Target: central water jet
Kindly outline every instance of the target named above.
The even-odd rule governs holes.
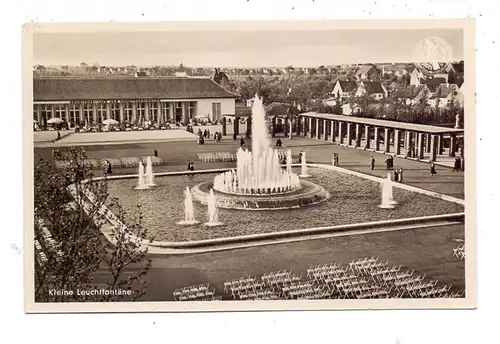
[[[252,108],[252,140],[251,151],[245,150],[239,148],[237,152],[237,168],[218,175],[214,179],[213,186],[214,190],[225,193],[243,195],[263,195],[278,194],[295,191],[301,188],[301,183],[298,175],[291,171],[291,165],[288,165],[291,160],[291,151],[286,152],[288,168],[282,170],[279,152],[271,147],[271,143],[267,129],[266,116],[262,100],[256,95]]]

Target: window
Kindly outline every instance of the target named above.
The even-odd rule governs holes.
[[[111,103],[110,108],[111,106],[111,109],[110,118],[117,121],[120,121],[120,104],[118,103]]]
[[[124,121],[128,123],[130,123],[132,122],[133,114],[133,104],[131,103],[124,103]]]
[[[146,108],[145,103],[137,103],[137,115],[138,123],[142,123],[145,119],[146,112]]]
[[[101,123],[105,120],[107,119],[107,104],[105,103],[98,103],[97,106],[97,123]]]
[[[212,106],[212,112],[213,120],[216,121],[221,120],[221,103],[213,103]]]
[[[69,107],[69,122],[73,124],[75,124],[79,123],[80,117],[79,104],[70,104]]]
[[[41,120],[43,124],[47,124],[47,120],[51,119],[53,117],[52,110],[52,105],[48,104],[42,104],[41,106],[40,104],[41,114]]]
[[[170,119],[170,112],[172,108],[172,103],[168,102],[169,103],[162,103],[162,122],[168,122]]]
[[[66,120],[65,111],[65,105],[57,104],[59,105],[55,105],[55,117],[64,120]]]
[[[186,109],[188,118],[191,119],[192,119],[196,116],[195,109],[196,106],[196,102],[188,102],[187,104],[186,102],[187,107]]]
[[[183,122],[182,109],[183,103],[181,102],[175,102],[175,121],[178,122]]]
[[[149,120],[154,123],[158,123],[159,122],[158,113],[158,103],[154,102],[150,102],[152,103],[149,103]]]
[[[88,124],[93,123],[94,119],[93,118],[93,104],[91,103],[85,103],[87,104],[83,104],[84,122]]]

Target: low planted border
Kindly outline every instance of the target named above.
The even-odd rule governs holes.
[[[376,229],[390,226],[415,225],[438,221],[463,222],[465,218],[465,212],[455,213],[420,217],[401,219],[377,221],[342,225],[309,228],[303,229],[257,234],[192,241],[175,242],[163,241],[155,241],[143,240],[136,237],[135,240],[140,240],[144,246],[161,249],[182,249],[209,248],[231,244],[242,243],[254,243],[269,240],[275,240],[277,241],[289,238],[322,234],[368,229]],[[443,200],[461,205],[465,205],[465,201],[454,197],[415,187],[405,184],[394,183],[394,187],[427,195],[431,197]],[[382,183],[385,179],[357,172],[334,166],[323,164],[308,164],[308,167],[315,168],[322,168],[352,175],[369,180]],[[221,168],[196,171],[164,172],[156,173],[154,177],[221,173],[230,170],[230,168]],[[110,176],[106,177],[108,180],[127,179],[134,179],[139,177],[135,174],[130,175]],[[109,233],[112,225],[109,221],[107,226],[101,226],[101,230],[108,240],[113,241]],[[300,167],[302,164],[292,164],[292,167]],[[92,180],[101,180],[105,177],[99,177]],[[91,180],[87,180],[83,182],[88,182]]]

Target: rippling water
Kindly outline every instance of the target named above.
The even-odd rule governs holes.
[[[321,185],[330,192],[331,198],[323,203],[298,209],[271,211],[250,211],[219,209],[219,220],[225,224],[220,227],[206,227],[202,224],[207,221],[207,208],[195,201],[194,210],[196,220],[200,221],[199,225],[182,227],[175,223],[184,218],[184,191],[186,186],[192,187],[199,183],[212,180],[214,175],[155,177],[157,187],[146,190],[133,190],[138,180],[130,179],[108,181],[110,197],[117,197],[131,219],[139,203],[142,207],[144,222],[154,240],[178,241],[196,240],[316,227],[403,218],[442,214],[463,211],[463,206],[437,199],[424,195],[394,188],[394,197],[398,204],[394,210],[385,210],[377,207],[380,203],[380,184],[357,177],[316,168],[310,168],[309,173],[313,176],[307,180]]]

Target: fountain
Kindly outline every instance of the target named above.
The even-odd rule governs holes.
[[[305,178],[310,177],[310,175],[308,175],[308,172],[306,158],[306,153],[304,152],[302,152],[301,159],[301,172],[300,177]]]
[[[184,192],[185,197],[184,204],[184,220],[179,221],[177,224],[182,225],[193,225],[199,223],[199,222],[195,220],[194,215],[194,209],[193,202],[192,193],[189,187],[187,185],[186,188]]]
[[[282,168],[281,160],[279,151],[272,148],[270,136],[267,129],[266,114],[261,99],[256,95],[252,108],[252,129],[251,150],[239,148],[236,154],[236,168],[216,175],[212,182],[204,182],[193,187],[193,198],[204,204],[207,204],[210,210],[216,196],[219,208],[249,210],[272,210],[298,208],[322,202],[330,197],[329,193],[322,187],[309,181],[301,180],[298,174],[292,172],[292,155],[290,149],[286,154],[287,161],[286,168]],[[304,155],[303,166],[304,175],[308,176]]]
[[[211,189],[210,192],[209,196],[207,200],[208,204],[208,210],[207,208],[208,216],[208,222],[205,223],[205,225],[211,227],[218,226],[222,225],[222,223],[218,221],[218,215],[217,202],[213,189]]]
[[[156,186],[156,185],[154,181],[154,177],[152,167],[152,161],[150,156],[148,156],[147,159],[147,163],[145,171],[145,185],[148,187]]]
[[[136,187],[134,188],[137,190],[141,190],[146,189],[148,188],[146,184],[144,168],[142,162],[139,162],[138,173],[138,182]]]
[[[379,204],[379,208],[386,209],[393,209],[394,207],[397,203],[393,198],[393,184],[390,173],[389,172],[387,176],[382,182],[382,200],[380,206]]]
[[[267,129],[266,116],[261,98],[255,97],[252,109],[252,147],[251,152],[240,147],[237,152],[237,166],[236,171],[233,170],[217,175],[214,180],[213,187],[215,191],[232,194],[245,195],[249,194],[258,195],[281,194],[279,193],[290,192],[301,188],[301,182],[297,175],[289,170],[284,171],[281,167],[279,152],[271,147],[269,136]]]

